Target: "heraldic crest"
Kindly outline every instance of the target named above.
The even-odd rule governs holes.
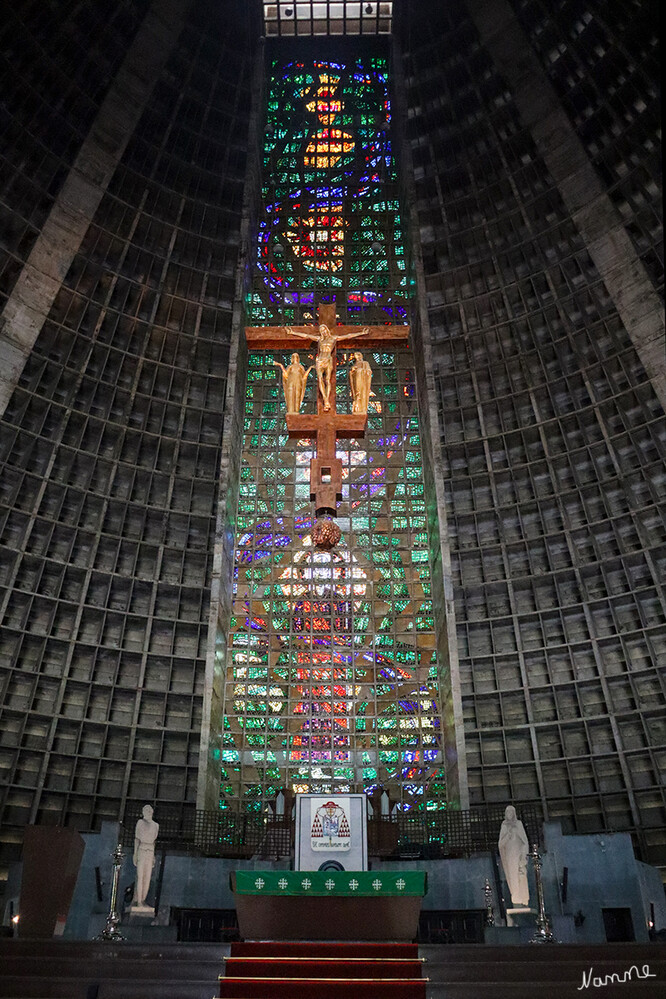
[[[351,838],[349,820],[343,805],[333,800],[329,800],[314,810],[311,832],[311,849],[316,850],[330,849],[349,850]]]

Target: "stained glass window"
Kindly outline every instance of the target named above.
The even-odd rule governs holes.
[[[404,807],[445,799],[434,629],[427,563],[427,539],[417,415],[412,397],[397,390],[412,380],[406,354],[367,354],[375,372],[367,438],[338,442],[338,457],[343,461],[343,499],[338,520],[342,542],[330,553],[314,549],[310,537],[312,514],[308,481],[312,444],[287,439],[285,408],[271,356],[251,354],[246,404],[245,444],[238,527],[232,648],[227,680],[229,726],[225,734],[225,783],[231,798],[270,799],[283,786],[305,791],[344,791],[381,786]],[[339,405],[344,404],[345,385],[339,384]],[[304,404],[314,406],[312,386]],[[261,430],[266,421],[274,425],[271,434]]]
[[[346,63],[318,60],[273,65],[274,74],[268,99],[261,214],[258,237],[257,266],[264,279],[254,290],[250,302],[251,321],[256,324],[307,319],[317,301],[334,291],[338,310],[351,321],[406,322],[407,277],[391,141],[391,121],[387,61],[381,56]]]
[[[342,539],[330,553],[314,548],[311,538],[313,515],[309,481],[313,442],[288,439],[284,397],[274,360],[288,360],[281,354],[250,353],[236,540],[234,596],[226,679],[222,803],[242,802],[263,809],[279,790],[338,792],[383,788],[398,808],[438,808],[446,802],[439,688],[441,667],[436,658],[419,419],[411,350],[365,352],[373,372],[367,432],[362,439],[336,442],[343,469],[342,501],[337,512]],[[346,64],[323,61],[274,63],[268,103],[263,187],[264,211],[259,223],[254,277],[247,312],[251,325],[311,321],[316,303],[333,299],[348,321],[407,322],[408,292],[389,134],[390,114],[386,61],[375,57]],[[337,349],[336,403],[339,412],[350,412],[349,366],[353,352]],[[316,411],[314,379],[309,381],[301,411]]]

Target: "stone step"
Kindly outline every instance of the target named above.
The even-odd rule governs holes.
[[[501,946],[481,944],[420,945],[418,952],[420,956],[433,963],[437,960],[447,963],[452,962],[463,962],[467,964],[480,964],[525,961],[532,963],[548,962],[556,958],[557,962],[607,960],[609,955],[619,960],[635,963],[640,960],[666,960],[666,947],[659,943],[626,943],[607,944],[526,944]]]
[[[41,999],[47,995],[50,999],[209,999],[216,994],[218,979],[230,946],[217,944],[177,944],[161,946],[125,943],[103,943],[96,941],[12,940],[0,942],[0,999]]]
[[[625,943],[609,945],[556,944],[504,946],[474,945],[427,945],[419,948],[429,999],[563,999],[601,995],[621,999],[666,999],[666,946],[660,943],[640,944]],[[23,940],[0,940],[0,999],[204,999],[218,995],[218,977],[232,948],[227,944],[146,944]],[[642,973],[646,965],[657,978],[637,978],[635,973],[626,981],[582,988],[584,972],[600,980],[613,973],[623,976],[633,965]]]
[[[426,991],[426,999],[536,999],[578,999],[596,999],[597,995],[601,999],[666,999],[666,986],[663,982],[656,984],[652,981],[645,981],[614,985],[601,988],[592,987],[579,991],[580,984],[563,986],[562,982],[536,980],[531,984],[502,983],[490,984],[482,984],[474,982],[452,984],[429,984]]]
[[[97,999],[211,999],[217,995],[218,982],[205,981],[182,983],[159,982],[143,983],[137,988],[137,982],[121,980],[115,980],[104,983],[99,992]]]
[[[165,954],[163,958],[143,959],[139,956],[112,958],[105,954],[94,960],[65,956],[36,955],[14,956],[2,954],[0,958],[2,974],[17,977],[29,976],[62,978],[75,977],[85,974],[90,978],[100,980],[113,977],[121,969],[124,978],[187,980],[191,978],[216,980],[224,968],[224,958],[215,959],[182,961]]]
[[[554,944],[490,947],[483,945],[460,945],[426,946],[419,949],[420,956],[425,957],[424,974],[429,978],[427,999],[554,999],[578,996],[605,996],[621,999],[666,999],[666,947],[659,944],[624,944],[562,945]],[[613,973],[620,975],[620,981],[610,982],[605,978]],[[643,977],[646,970],[655,977]],[[588,983],[585,987],[584,971]]]
[[[572,960],[560,962],[555,954],[549,962],[509,961],[482,963],[427,961],[423,966],[423,974],[433,982],[449,984],[471,982],[481,985],[487,983],[538,983],[549,980],[559,981],[563,984],[581,984],[583,972],[588,973],[592,967],[594,977],[616,974],[623,976],[631,967],[641,971],[646,967],[661,981],[666,982],[666,955],[660,959],[654,954],[644,960],[627,960],[614,956],[607,956],[592,960]]]
[[[120,978],[103,980],[85,975],[75,978],[14,977],[3,974],[0,978],[0,998],[5,999],[97,999],[210,999],[218,993],[218,979],[180,981],[160,980],[146,981]]]
[[[17,955],[63,955],[93,959],[105,956],[120,957],[125,958],[134,954],[142,959],[162,960],[166,957],[176,960],[193,961],[221,959],[230,953],[230,944],[216,943],[137,943],[127,942],[111,943],[96,941],[72,941],[65,939],[57,940],[51,939],[43,940],[13,938],[0,940],[0,960],[11,953]]]

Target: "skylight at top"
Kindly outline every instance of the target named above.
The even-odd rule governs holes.
[[[264,0],[264,16],[265,32],[267,36],[354,35],[366,35],[387,34],[391,33],[392,2],[355,2],[351,0],[302,0],[298,2],[270,2]]]

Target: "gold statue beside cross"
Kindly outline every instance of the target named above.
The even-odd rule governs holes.
[[[352,414],[337,413],[336,404],[336,347],[340,340],[359,340],[358,346],[383,349],[405,346],[408,342],[409,325],[396,325],[356,327],[336,324],[335,303],[318,307],[318,324],[295,327],[247,327],[245,331],[249,350],[292,350],[297,339],[318,344],[315,365],[317,384],[317,414],[300,413],[307,375],[312,368],[303,368],[297,353],[293,353],[291,363],[287,368],[275,361],[282,370],[287,408],[287,426],[290,437],[315,439],[315,456],[310,462],[310,493],[315,505],[315,515],[335,516],[342,489],[342,461],[336,457],[336,438],[362,438],[367,427],[371,369],[358,351],[355,355],[356,362],[349,372],[353,396]]]

